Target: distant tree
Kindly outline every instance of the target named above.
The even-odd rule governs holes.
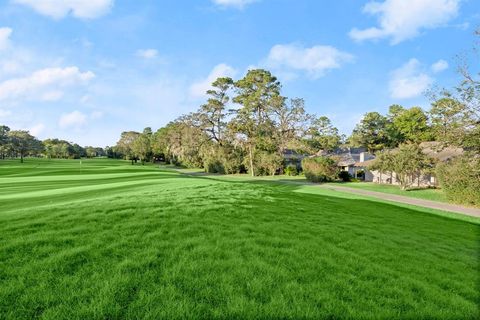
[[[134,143],[138,138],[140,135],[140,133],[133,131],[126,131],[121,133],[121,135],[120,139],[117,143],[116,146],[121,153],[125,156],[127,160],[131,160],[132,164],[133,165],[136,160],[136,158],[134,148]]]
[[[73,144],[70,143],[71,147],[71,154],[69,154],[70,159],[71,158],[78,159],[87,156],[85,148],[75,143]],[[95,153],[96,155],[96,150]]]
[[[467,124],[463,143],[463,147],[480,155],[480,73],[478,68],[479,64],[478,61],[480,49],[480,43],[478,40],[480,36],[480,28],[475,29],[475,35],[477,38],[471,51],[472,55],[466,54],[461,57],[458,69],[462,77],[460,84],[455,88],[458,95],[458,99],[464,105]],[[469,56],[473,56],[473,63],[469,58]]]
[[[337,178],[339,171],[335,160],[331,158],[327,157],[317,157],[313,158],[304,158],[302,161],[302,167],[305,174],[306,179],[313,182],[325,182],[332,181]]]
[[[124,156],[118,151],[116,146],[110,147],[112,146],[106,146],[104,149],[104,155],[108,158],[116,159],[121,158]]]
[[[390,136],[390,140],[397,139],[402,142],[413,142],[417,143],[429,140],[431,134],[427,116],[421,108],[417,107],[412,107],[412,108],[399,111],[397,115],[392,119],[394,130],[397,134],[396,136]]]
[[[388,147],[397,147],[401,143],[405,142],[405,138],[402,134],[394,124],[395,119],[396,119],[406,110],[403,106],[396,104],[392,104],[389,108],[386,118],[387,118],[387,122],[386,129],[388,137]]]
[[[310,126],[307,132],[307,140],[309,145],[313,152],[320,151],[318,150],[332,151],[340,145],[341,141],[341,137],[337,128],[332,125],[330,119],[324,115],[320,117],[312,119]]]
[[[480,43],[476,40],[472,50],[475,59],[473,63],[470,62],[467,54],[462,57],[458,68],[462,77],[462,82],[455,88],[460,97],[459,99],[463,103],[473,123],[480,124],[480,73],[478,69],[478,54],[480,50]],[[480,28],[475,29],[475,36],[480,37]],[[472,71],[472,68],[477,68],[476,70]]]
[[[429,113],[431,118],[432,128],[435,140],[443,142],[447,144],[453,144],[459,146],[461,146],[466,133],[467,125],[467,120],[465,112],[466,110],[465,105],[453,98],[446,92],[446,96],[433,102]]]
[[[387,118],[383,116],[377,112],[370,112],[365,114],[360,123],[356,125],[355,129],[353,131],[352,135],[349,139],[349,143],[355,146],[361,146],[366,147],[369,152],[374,153],[385,148],[389,144],[387,124]]]
[[[370,167],[370,169],[385,172],[395,173],[396,178],[400,185],[402,190],[404,190],[411,186],[416,178],[419,178],[422,173],[432,168],[433,165],[432,160],[425,155],[417,144],[408,143],[406,144],[401,144],[398,149],[385,151],[378,154],[374,162]]]
[[[241,105],[241,108],[235,111],[235,116],[230,123],[230,128],[239,135],[242,142],[245,147],[248,161],[246,164],[249,169],[252,176],[256,175],[255,165],[256,161],[255,157],[257,152],[276,152],[277,146],[273,139],[275,130],[274,124],[271,113],[273,104],[277,101],[280,94],[280,84],[274,76],[268,71],[261,69],[249,70],[245,77],[234,84],[237,94],[232,101]]]
[[[85,146],[85,153],[88,158],[89,158],[97,157],[97,148],[91,146],[87,146],[86,148]]]
[[[226,120],[227,112],[226,107],[230,99],[228,92],[233,88],[233,80],[228,77],[223,77],[221,78],[217,78],[212,84],[212,89],[207,91],[208,99],[207,103],[201,106],[197,114],[199,125],[201,129],[205,131],[210,138],[221,145],[224,143],[224,137],[226,129]]]
[[[21,163],[23,163],[25,156],[30,153],[34,153],[42,151],[42,146],[41,142],[34,137],[35,136],[30,135],[28,131],[20,130],[13,130],[8,133],[12,150],[15,153],[20,156]]]
[[[141,161],[143,165],[145,161],[149,161],[151,157],[152,153],[151,143],[152,137],[152,131],[150,127],[148,127],[143,130],[143,132],[133,141],[132,146],[132,150],[136,157],[138,157]]]
[[[10,148],[10,144],[9,137],[10,128],[9,127],[4,125],[0,125],[0,158],[3,159],[4,159],[6,155]]]

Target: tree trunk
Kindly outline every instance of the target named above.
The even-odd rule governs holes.
[[[21,159],[21,163],[25,162],[24,161],[23,157],[23,153],[21,151],[20,155]]]
[[[249,158],[250,164],[251,176],[253,177],[255,176],[254,172],[253,161],[253,148],[251,144],[249,147]]]

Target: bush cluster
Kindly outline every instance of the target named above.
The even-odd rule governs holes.
[[[464,155],[446,163],[439,164],[436,169],[436,173],[441,186],[449,200],[456,203],[470,205],[480,206],[480,157],[472,157],[468,155]]]
[[[302,166],[306,179],[313,182],[327,182],[332,181],[336,179],[338,175],[338,168],[335,161],[333,159],[326,157],[317,157],[313,158],[306,158],[302,160]]]
[[[344,182],[350,182],[352,177],[350,175],[348,172],[349,171],[340,171],[338,174],[338,178]]]
[[[227,145],[228,146],[212,146],[203,150],[202,151],[203,166],[206,172],[210,173],[227,174],[232,174],[244,172],[245,170],[241,160],[243,156],[240,150]]]
[[[297,176],[299,173],[296,165],[290,164],[286,166],[284,170],[284,174],[288,176]]]

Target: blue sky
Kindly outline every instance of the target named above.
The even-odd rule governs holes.
[[[249,68],[260,67],[270,69],[282,82],[284,96],[305,98],[307,112],[328,116],[343,133],[348,134],[366,111],[386,112],[390,104],[397,103],[409,107],[417,105],[428,109],[429,102],[422,93],[431,86],[450,87],[459,82],[456,55],[469,51],[474,41],[473,31],[480,25],[480,0],[346,0],[342,1],[292,0],[147,0],[137,1],[115,0],[0,0],[0,122],[14,129],[27,129],[40,138],[58,137],[86,145],[106,146],[115,144],[122,130],[140,130],[149,125],[155,130],[184,113],[195,110],[204,100],[203,94],[211,80],[218,76],[242,77]]]

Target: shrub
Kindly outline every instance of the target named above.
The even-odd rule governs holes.
[[[204,168],[207,173],[214,173],[225,174],[225,168],[222,162],[218,160],[212,159],[206,159],[208,160],[204,160]]]
[[[243,155],[239,149],[236,149],[229,145],[222,146],[216,145],[211,146],[206,146],[202,148],[202,152],[203,166],[206,172],[210,173],[229,174],[237,173],[241,172]]]
[[[265,151],[257,151],[255,154],[255,174],[260,176],[265,175],[275,175],[282,166],[283,159],[280,155],[276,153],[272,153]]]
[[[402,190],[405,190],[414,184],[415,180],[419,178],[421,174],[429,171],[433,164],[433,160],[424,154],[418,145],[410,143],[402,144],[396,149],[392,151],[385,151],[378,153],[375,162],[369,166],[369,170],[377,170],[381,172],[394,172],[397,180],[399,183]]]
[[[298,175],[298,171],[296,166],[292,164],[289,164],[284,170],[284,174],[288,176],[296,176]]]
[[[455,203],[480,206],[480,158],[476,157],[472,157],[468,155],[464,155],[446,163],[440,163],[436,169],[436,173],[441,186],[447,197],[447,199]]]
[[[306,158],[302,160],[302,167],[305,174],[306,179],[313,182],[325,182],[332,181],[337,178],[338,173],[338,169],[334,160],[330,158],[326,157],[316,157],[314,158]]]
[[[346,171],[340,171],[338,175],[339,179],[340,179],[344,182],[348,182],[351,181],[351,177],[349,173]]]

